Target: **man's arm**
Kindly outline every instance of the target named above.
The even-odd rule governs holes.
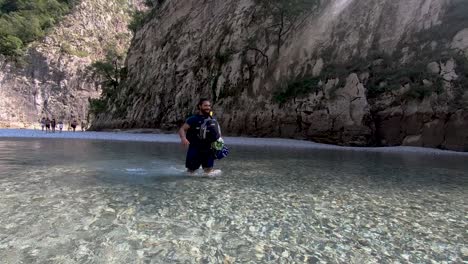
[[[187,139],[186,136],[187,131],[190,127],[187,123],[183,123],[185,124],[180,128],[178,133],[180,137],[182,145],[185,145],[183,146],[188,147],[190,143]]]

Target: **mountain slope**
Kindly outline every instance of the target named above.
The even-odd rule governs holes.
[[[132,35],[127,28],[130,17],[130,11],[141,7],[141,1],[130,2],[117,0],[108,1],[100,0],[82,0],[43,40],[32,43],[29,48],[25,57],[18,63],[8,58],[0,56],[0,126],[15,127],[20,127],[37,125],[37,121],[43,116],[53,117],[67,121],[73,118],[83,119],[87,117],[88,99],[100,96],[99,86],[86,69],[94,61],[104,57],[106,49],[111,48],[125,52],[129,46]]]

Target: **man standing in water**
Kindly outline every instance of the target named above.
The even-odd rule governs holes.
[[[192,173],[202,166],[206,174],[213,171],[214,161],[214,157],[210,140],[205,140],[200,138],[200,131],[205,123],[205,120],[211,119],[211,104],[208,99],[202,98],[197,105],[199,113],[188,118],[182,127],[180,128],[179,133],[180,138],[183,145],[188,148],[186,159],[186,167],[189,173]],[[214,137],[220,137],[218,129],[218,135]]]

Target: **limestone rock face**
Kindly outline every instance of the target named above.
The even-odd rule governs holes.
[[[408,145],[465,150],[468,129],[449,132],[451,128],[463,128],[466,124],[467,106],[463,98],[468,85],[466,73],[466,34],[468,27],[466,0],[330,0],[317,7],[310,7],[296,17],[278,24],[274,12],[252,0],[215,1],[173,0],[164,2],[133,39],[127,59],[128,76],[117,97],[93,123],[93,129],[144,127],[175,128],[194,110],[198,97],[212,98],[215,113],[223,128],[224,134],[299,138],[334,144],[363,146],[388,145]]]
[[[453,40],[452,44],[452,48],[458,49],[465,52],[466,56],[468,56],[468,52],[466,52],[468,49],[468,29],[464,29],[457,33]]]
[[[128,48],[132,35],[126,27],[130,18],[129,10],[142,7],[141,1],[134,0],[127,3],[115,0],[108,1],[100,0],[83,0],[42,40],[31,44],[25,57],[18,63],[4,57],[0,56],[0,127],[27,127],[38,126],[37,121],[44,116],[58,118],[66,122],[72,118],[85,119],[88,111],[88,98],[97,98],[100,94],[99,86],[92,78],[86,69],[93,61],[104,58],[106,48],[110,46],[123,50]]]
[[[325,112],[319,111],[319,117],[311,120],[307,117],[307,109],[304,113],[304,119],[310,121],[303,124],[309,127],[307,133],[309,139],[332,143],[343,140],[351,145],[365,145],[369,140],[372,135],[372,130],[367,121],[370,117],[370,108],[365,93],[365,89],[363,85],[356,74],[351,74],[346,80],[344,87],[335,88],[339,84],[335,82],[328,82],[325,89],[326,95],[321,100],[327,102],[325,106]],[[312,112],[312,116],[316,116],[312,108],[310,112]],[[314,103],[309,101],[308,104],[315,105]]]

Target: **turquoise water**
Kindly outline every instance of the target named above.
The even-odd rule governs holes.
[[[444,262],[455,263],[468,260],[467,236],[468,157],[437,154],[379,153],[311,149],[231,146],[231,155],[215,165],[224,172],[214,179],[189,176],[184,173],[184,150],[177,144],[79,140],[39,139],[0,139],[0,259],[2,263],[366,263],[411,262],[417,263]]]

